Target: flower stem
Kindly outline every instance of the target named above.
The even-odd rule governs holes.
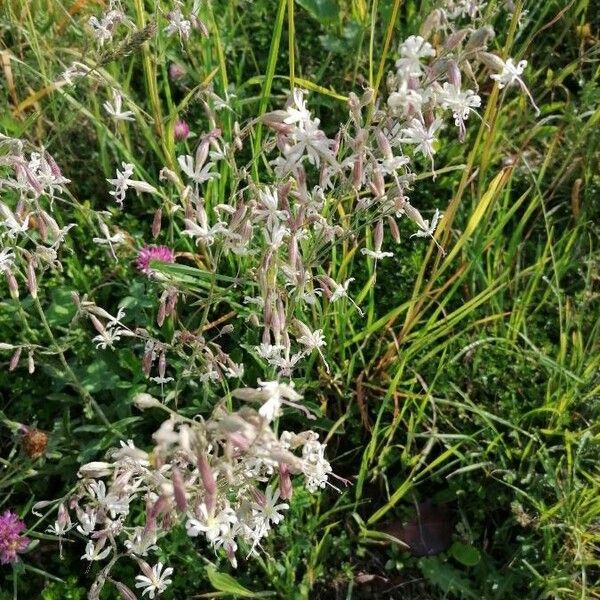
[[[97,402],[85,388],[81,383],[69,365],[52,331],[38,298],[37,297],[32,299],[40,318],[43,326],[59,358],[61,364],[72,385],[80,395],[86,404],[87,409],[91,408],[96,414],[101,422],[111,431],[121,436],[120,432],[112,425]]]

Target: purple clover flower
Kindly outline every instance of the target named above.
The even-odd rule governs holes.
[[[30,539],[19,534],[25,529],[25,523],[19,519],[17,515],[8,509],[0,517],[0,564],[14,563],[18,560],[17,553],[22,552],[29,545]]]
[[[186,73],[186,69],[182,66],[176,63],[171,63],[169,66],[169,75],[171,80],[175,81],[184,77]]]
[[[136,263],[137,268],[142,272],[151,277],[155,272],[150,268],[150,261],[156,261],[168,263],[174,263],[175,257],[173,250],[166,246],[153,246],[145,246],[139,251]]]
[[[185,120],[177,120],[174,125],[174,136],[177,141],[184,140],[189,136],[190,132],[190,128],[188,124]]]

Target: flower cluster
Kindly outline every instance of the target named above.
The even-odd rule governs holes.
[[[80,483],[68,504],[72,518],[63,504],[59,510],[59,516],[51,531],[62,536],[72,528],[88,539],[83,559],[90,562],[105,561],[123,553],[136,561],[142,572],[136,585],[151,595],[160,594],[169,583],[170,568],[163,570],[160,563],[151,569],[145,559],[158,550],[157,541],[180,522],[190,537],[203,536],[216,551],[222,549],[233,565],[237,564],[236,554],[240,546],[249,554],[256,553],[262,539],[282,520],[292,494],[292,476],[302,476],[307,490],[314,492],[330,483],[331,467],[324,456],[325,447],[314,432],[306,431],[298,434],[287,431],[277,435],[270,425],[284,404],[297,407],[302,398],[291,385],[277,382],[260,382],[259,389],[245,388],[234,391],[233,396],[247,403],[235,412],[228,412],[222,402],[208,419],[188,419],[172,411],[153,436],[154,447],[151,453],[138,448],[130,441],[109,452],[108,460],[84,465],[79,470]],[[140,409],[164,408],[161,402],[146,394],[139,394],[134,401]],[[145,513],[145,523],[139,524],[137,518],[141,510]]]

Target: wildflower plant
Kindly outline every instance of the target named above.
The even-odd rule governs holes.
[[[481,3],[456,3],[433,11],[420,31],[399,43],[394,69],[388,73],[383,91],[367,87],[347,96],[345,123],[322,123],[310,109],[311,93],[292,84],[286,104],[238,123],[233,95],[225,88],[220,96],[207,84],[193,91],[202,113],[203,132],[192,137],[188,122],[175,109],[167,127],[156,113],[152,124],[102,67],[115,56],[125,57],[145,43],[144,53],[159,43],[179,58],[168,68],[173,85],[187,75],[183,64],[195,39],[211,36],[210,10],[198,2],[174,2],[145,25],[137,2],[136,14],[128,15],[124,4],[112,0],[104,13],[89,17],[87,26],[96,40],[97,54],[67,66],[60,79],[67,95],[92,83],[104,89],[103,114],[117,148],[129,145],[131,130],[157,131],[152,148],[161,164],[155,172],[123,155],[113,161],[113,176],[107,177],[109,209],[86,212],[89,239],[105,253],[107,262],[135,262],[138,277],[148,278],[156,310],[152,322],[141,323],[124,306],[109,311],[82,293],[72,293],[77,312],[71,327],[82,328],[98,351],[117,352],[133,347],[145,388],[131,399],[135,408],[166,416],[154,435],[138,445],[124,435],[119,447],[80,467],[75,490],[58,505],[57,519],[49,531],[58,536],[75,535],[86,539],[82,561],[101,565],[89,597],[98,598],[107,580],[126,598],[136,597],[126,584],[111,579],[115,562],[126,558],[140,567],[134,586],[153,599],[169,586],[173,569],[158,558],[161,541],[176,526],[184,527],[188,537],[202,538],[236,567],[239,557],[260,553],[263,541],[285,517],[296,481],[312,493],[341,484],[326,457],[326,444],[314,430],[283,431],[278,419],[293,411],[312,422],[318,412],[303,402],[307,391],[295,383],[310,377],[337,377],[337,365],[326,355],[327,346],[343,343],[331,334],[336,313],[357,321],[365,318],[361,303],[374,286],[378,265],[394,254],[391,242],[401,243],[399,220],[410,221],[411,237],[431,239],[445,253],[435,234],[445,221],[439,208],[427,219],[418,206],[418,179],[435,176],[442,167],[434,159],[447,136],[465,141],[468,123],[477,118],[483,101],[477,81],[490,76],[501,89],[517,85],[530,96],[522,77],[526,61],[503,60],[487,49],[494,30],[481,22]],[[37,292],[49,273],[61,270],[62,252],[77,250],[67,241],[74,223],[62,221],[76,202],[58,165],[44,148],[29,150],[24,141],[0,137],[1,191],[6,198],[0,201],[0,268],[15,303],[27,292],[72,386],[80,393],[89,412],[107,424],[102,410],[71,369],[45,317]],[[32,342],[1,346],[12,354],[10,369],[17,369],[25,357],[30,374],[48,351]],[[134,239],[120,226],[128,212],[143,204],[149,214],[146,239]],[[371,278],[358,290],[351,270],[354,262],[366,266]],[[214,406],[201,414],[190,399],[204,389]],[[23,540],[12,541],[10,548],[20,551]],[[29,317],[19,308],[25,330]]]

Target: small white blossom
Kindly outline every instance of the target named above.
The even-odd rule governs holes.
[[[280,523],[284,517],[281,511],[287,510],[290,505],[284,502],[277,504],[280,497],[280,492],[277,487],[274,491],[272,487],[267,487],[263,503],[254,502],[252,506],[258,517],[264,524],[267,529],[269,528],[271,523],[276,524]]]
[[[168,586],[173,581],[169,578],[173,572],[173,568],[168,567],[163,570],[163,564],[159,561],[151,570],[148,568],[143,568],[144,575],[140,575],[136,576],[137,583],[135,585],[136,588],[143,589],[142,596],[148,594],[148,596],[151,600],[155,598],[155,595],[160,594],[165,591]]]
[[[396,61],[396,66],[402,75],[413,77],[421,77],[423,73],[423,68],[421,63],[421,59],[429,57],[434,57],[436,53],[431,44],[425,41],[424,37],[411,35],[399,46],[399,53],[401,58]]]
[[[113,104],[111,105],[108,101],[104,102],[103,106],[107,113],[115,120],[134,121],[134,113],[131,111],[122,111],[122,97],[120,93],[115,89],[113,89]]]
[[[168,26],[164,30],[168,37],[178,34],[181,40],[188,39],[191,33],[192,25],[190,20],[185,19],[179,6],[178,7],[169,12],[167,16],[168,22]]]
[[[107,179],[108,182],[115,187],[115,191],[109,191],[110,195],[114,196],[115,200],[122,209],[127,189],[132,188],[139,192],[157,193],[156,188],[143,181],[130,179],[134,172],[134,168],[133,164],[122,162],[122,171],[117,169],[115,179]]]
[[[104,548],[107,538],[101,538],[96,544],[91,540],[87,542],[85,553],[81,558],[83,560],[94,561],[98,561],[102,560],[108,556],[111,551],[111,547]]]

